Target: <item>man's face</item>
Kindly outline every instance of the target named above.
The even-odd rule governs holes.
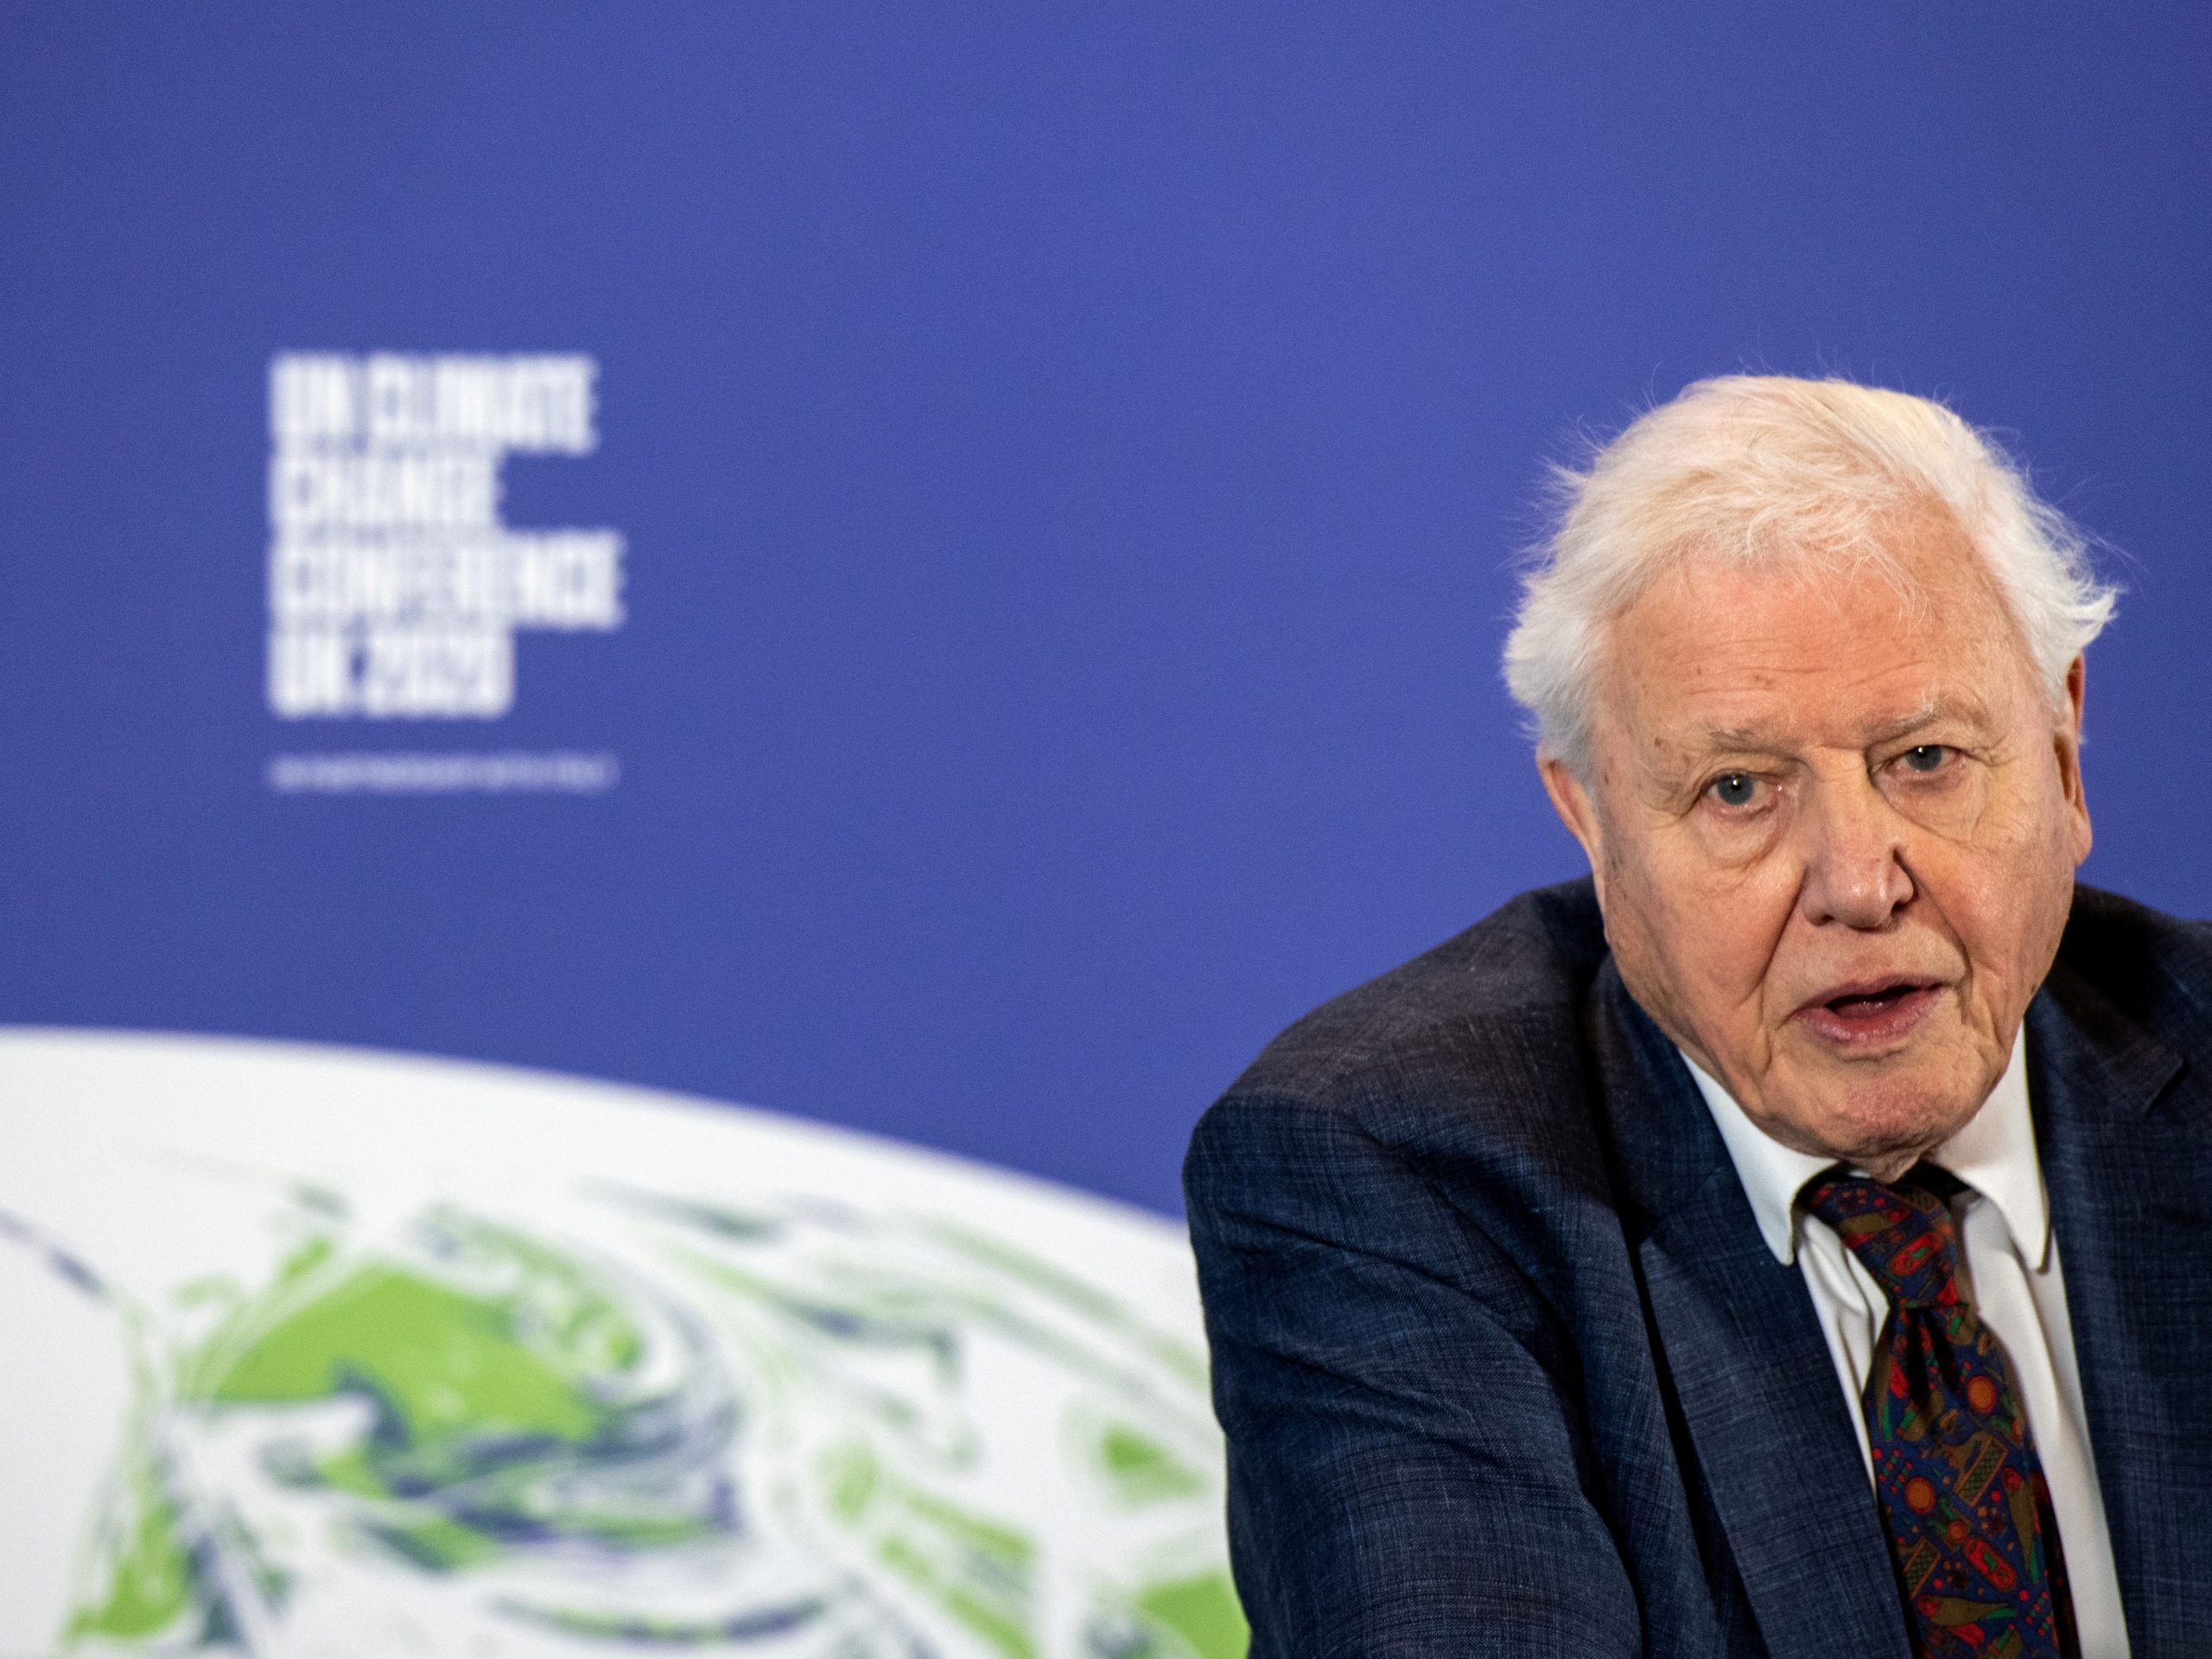
[[[2068,706],[2056,710],[1982,563],[1949,517],[1931,512],[1896,519],[1890,544],[1917,593],[1909,602],[1882,578],[1745,573],[1689,557],[1615,619],[1596,706],[1588,788],[1554,760],[1542,766],[1553,801],[1589,854],[1612,950],[1627,988],[1660,1026],[1779,1141],[1892,1177],[1969,1120],[2003,1071],[2024,1010],[2054,957],[2090,833],[2078,768],[2082,664],[2069,675]]]

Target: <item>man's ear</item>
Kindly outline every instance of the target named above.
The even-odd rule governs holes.
[[[2075,835],[2075,861],[2077,865],[2088,857],[2093,840],[2080,763],[2086,674],[2085,658],[2078,653],[2069,667],[2065,682],[2066,700],[2053,740],[2061,785]]]
[[[1536,763],[1548,798],[1564,825],[1583,848],[1603,904],[1605,877],[1601,822],[1591,795],[1581,779],[1557,755],[1540,753]]]

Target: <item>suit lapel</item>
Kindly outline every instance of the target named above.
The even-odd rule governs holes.
[[[2134,1655],[2212,1653],[2212,1596],[2206,1592],[2205,1541],[2212,1538],[2212,1090],[2177,1056],[2062,964],[2029,1011],[2031,1092],[2096,1467]]]
[[[1765,1643],[1777,1659],[1910,1655],[1899,1592],[1848,1411],[1800,1270],[1777,1262],[1765,1246],[1725,1147],[1677,1053],[1625,994],[1610,962],[1599,979],[1595,1035],[1623,1185],[1649,1224],[1637,1249],[1662,1360],[1662,1384],[1672,1391],[1728,1549]]]

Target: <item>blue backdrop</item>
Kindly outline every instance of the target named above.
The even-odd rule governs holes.
[[[1950,397],[1970,419],[2012,430],[2049,492],[2125,552],[2122,619],[2090,659],[2092,878],[2191,913],[2208,906],[2207,442],[2212,16],[2201,6],[611,6],[11,7],[0,16],[0,1018],[252,1033],[474,1056],[693,1090],[915,1138],[1169,1210],[1187,1126],[1260,1042],[1301,1009],[1579,863],[1545,807],[1494,666],[1541,457],[1710,372],[1838,370]],[[586,353],[599,363],[596,453],[507,461],[507,523],[613,527],[626,539],[621,628],[521,636],[513,711],[493,721],[279,720],[265,696],[270,359],[280,353]],[[280,753],[401,749],[612,753],[621,781],[607,792],[385,798],[273,792],[265,769]]]

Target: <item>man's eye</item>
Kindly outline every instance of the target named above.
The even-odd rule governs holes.
[[[1906,769],[1921,773],[1931,772],[1940,768],[1951,753],[1946,745],[1921,745],[1908,750],[1898,758]]]
[[[1708,785],[1708,791],[1716,801],[1726,806],[1739,807],[1750,804],[1755,798],[1757,791],[1757,780],[1748,774],[1732,772],[1720,775]]]

